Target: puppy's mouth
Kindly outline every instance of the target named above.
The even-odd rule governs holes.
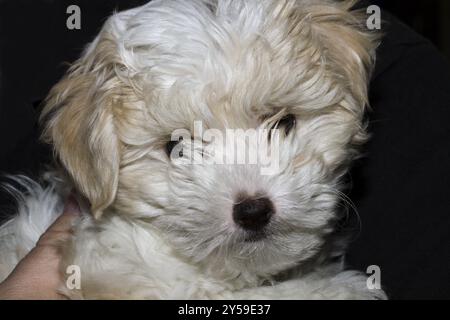
[[[265,230],[261,230],[257,231],[247,231],[244,236],[244,242],[250,243],[255,242],[263,241],[263,240],[267,239],[268,234],[267,233]]]

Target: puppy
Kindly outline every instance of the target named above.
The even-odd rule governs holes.
[[[72,187],[85,199],[89,207],[75,224],[73,239],[61,248],[64,256],[61,272],[66,275],[67,266],[79,266],[81,287],[72,289],[62,285],[61,292],[69,298],[104,299],[384,299],[384,291],[367,289],[365,274],[355,271],[345,271],[338,257],[342,255],[331,236],[338,218],[343,177],[366,137],[363,115],[367,102],[367,84],[374,60],[378,37],[365,28],[366,16],[352,9],[356,1],[308,0],[155,0],[141,7],[115,14],[109,18],[98,36],[50,93],[43,111],[44,139],[53,145],[63,171],[47,177],[45,187],[33,182],[25,182],[29,189],[19,202],[19,214],[0,229],[0,280],[4,279],[61,211],[62,201]],[[239,138],[249,153],[263,155],[275,165],[267,174],[260,162],[248,163],[212,162],[205,159],[227,157],[235,150],[210,137],[228,136],[230,132],[258,132],[253,142],[246,136]],[[198,135],[198,124],[210,136]]]

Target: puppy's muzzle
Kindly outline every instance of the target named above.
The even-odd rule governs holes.
[[[268,224],[271,218],[274,213],[274,207],[272,201],[266,197],[259,197],[257,198],[246,198],[235,204],[233,208],[233,218],[236,224],[246,230],[253,231],[258,231]]]

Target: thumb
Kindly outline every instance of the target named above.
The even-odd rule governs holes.
[[[38,242],[36,246],[45,245],[54,245],[62,241],[68,240],[71,235],[71,230],[73,226],[73,222],[80,216],[80,209],[78,204],[73,194],[70,194],[66,201],[63,212],[54,222],[41,237]]]

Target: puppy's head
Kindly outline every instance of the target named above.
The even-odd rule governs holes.
[[[376,45],[375,37],[364,29],[364,17],[350,9],[355,1],[222,1],[154,1],[145,6],[118,14],[110,18],[99,35],[65,77],[51,92],[43,117],[48,119],[44,136],[54,144],[57,154],[79,190],[90,200],[94,216],[99,219],[105,214],[121,214],[153,224],[180,254],[216,276],[256,278],[272,275],[309,259],[317,254],[329,234],[339,198],[339,181],[356,153],[355,148],[365,140],[365,132],[362,120],[367,98],[367,84]],[[261,163],[178,161],[187,157],[199,159],[220,155],[227,159],[234,148],[222,147],[230,131],[235,132],[257,132],[255,141],[243,139],[248,152],[262,154],[277,168],[263,175]],[[182,140],[174,132],[183,131]]]

